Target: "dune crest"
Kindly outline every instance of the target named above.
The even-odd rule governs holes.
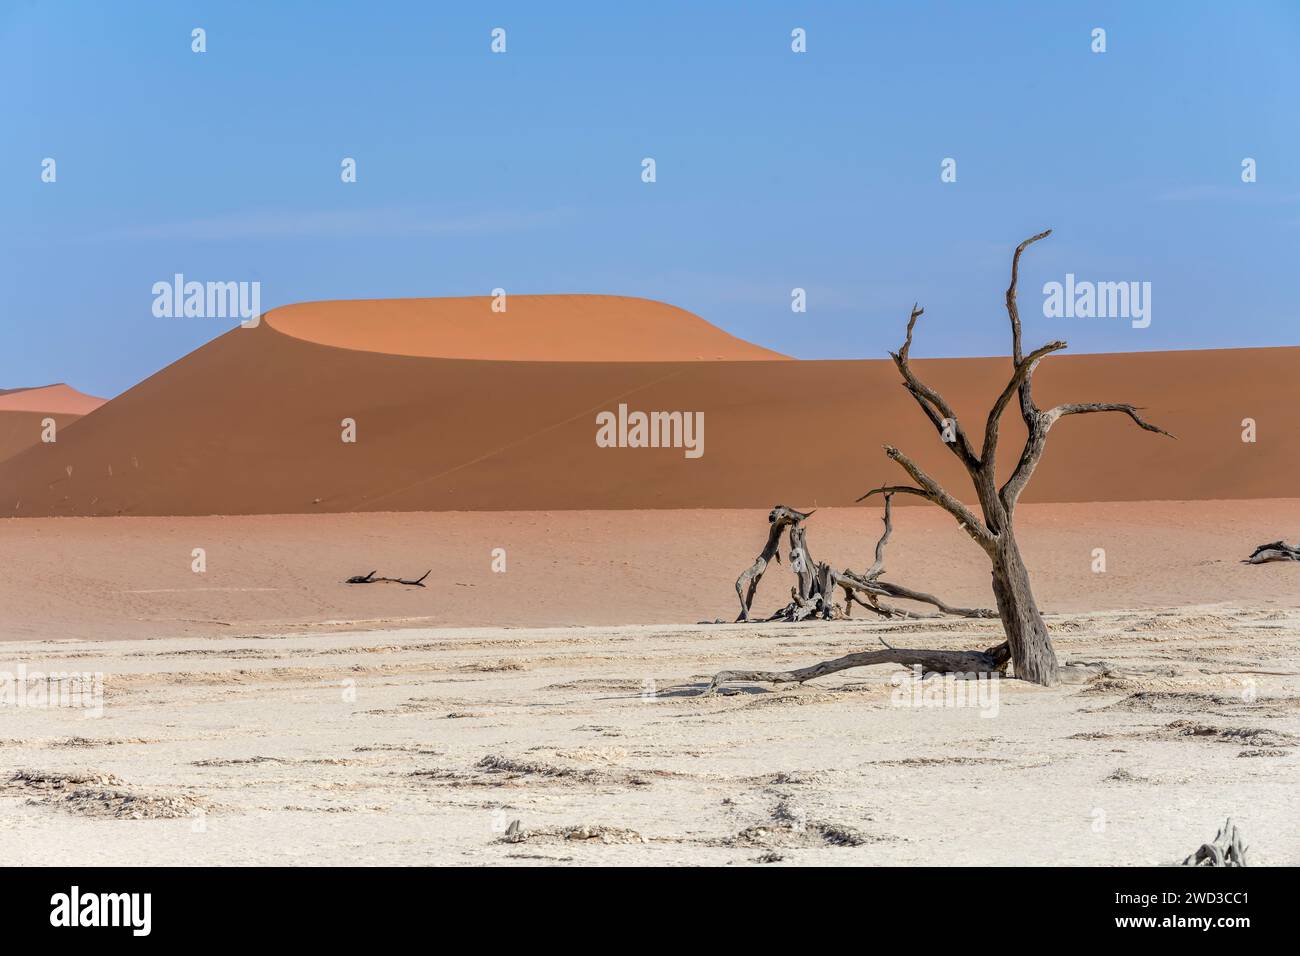
[[[603,295],[517,295],[504,297],[504,311],[493,311],[493,297],[362,300],[313,302],[285,306],[268,313],[265,320],[280,333],[318,344],[353,350],[419,357],[506,361],[611,362],[730,360],[784,360],[788,357],[737,338],[685,310],[648,299]]]

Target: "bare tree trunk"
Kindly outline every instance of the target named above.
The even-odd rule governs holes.
[[[993,560],[992,582],[998,612],[1008,640],[1015,677],[1048,686],[1058,683],[1058,663],[1047,629],[1032,593],[1029,577],[1013,535],[1007,533],[1000,538]]]

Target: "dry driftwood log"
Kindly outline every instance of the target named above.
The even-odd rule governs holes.
[[[1300,561],[1300,545],[1291,546],[1282,541],[1278,541],[1258,546],[1244,563],[1259,564],[1274,561]]]
[[[997,616],[991,609],[955,607],[930,594],[882,580],[885,548],[892,534],[891,494],[884,498],[883,532],[876,545],[873,565],[863,573],[847,569],[836,573],[828,563],[815,561],[810,553],[803,521],[815,512],[804,513],[779,504],[769,514],[770,529],[766,546],[753,565],[741,573],[735,585],[741,608],[737,621],[751,621],[752,602],[764,572],[772,560],[780,561],[780,534],[788,528],[790,565],[797,578],[789,603],[763,621],[798,621],[810,618],[833,619],[851,617],[852,605],[857,604],[884,617],[933,617],[881,602],[880,597],[894,597],[930,604],[942,613],[956,616],[989,618]],[[844,602],[842,607],[834,603],[836,589],[843,592]]]
[[[878,495],[908,494],[923,498],[946,510],[987,555],[990,561],[997,612],[1007,637],[1015,677],[1048,686],[1058,681],[1058,661],[1044,622],[1031,590],[1029,575],[1014,534],[1014,512],[1017,504],[1044,452],[1048,433],[1060,419],[1073,415],[1114,412],[1125,415],[1144,430],[1173,438],[1167,431],[1145,420],[1136,406],[1125,403],[1065,403],[1043,411],[1032,396],[1032,375],[1043,357],[1066,348],[1064,341],[1053,341],[1025,355],[1017,302],[1018,267],[1024,249],[1052,233],[1048,230],[1022,241],[1014,251],[1005,303],[1012,334],[1012,373],[987,414],[982,442],[978,452],[949,402],[935,389],[920,379],[911,366],[910,354],[915,326],[924,309],[913,306],[902,347],[891,355],[908,391],[934,426],[946,448],[959,459],[970,477],[980,516],[953,495],[915,461],[894,446],[885,445],[885,453],[911,477],[912,485],[887,485],[868,491],[859,501]],[[999,485],[997,478],[997,455],[1001,418],[1014,397],[1029,434],[1009,478]],[[748,572],[749,601],[742,592],[742,620],[748,620],[748,608],[759,578],[774,552],[779,533],[776,509],[768,548]],[[814,605],[806,617],[829,602],[811,586],[805,593],[803,576],[794,604],[802,614],[805,602]],[[857,578],[829,575],[829,583],[862,584]],[[797,526],[802,519],[797,512],[783,519]],[[887,661],[872,657],[871,664]]]
[[[778,504],[770,513],[768,519],[770,527],[766,544],[752,566],[744,571],[737,580],[735,586],[741,605],[741,612],[738,621],[750,621],[749,612],[760,580],[769,563],[774,559],[779,563],[780,559],[779,551],[781,534],[787,528],[799,524],[814,512],[802,513]]]
[[[873,563],[866,572],[834,572],[827,563],[811,561],[802,522],[808,515],[779,504],[768,516],[774,530],[769,533],[768,546],[752,567],[743,572],[735,585],[742,604],[740,620],[749,620],[749,609],[759,580],[770,559],[779,559],[779,535],[781,529],[790,528],[791,564],[797,575],[797,585],[791,589],[791,603],[764,620],[797,621],[816,616],[828,619],[849,617],[854,602],[884,617],[936,617],[940,614],[922,615],[879,601],[880,596],[892,596],[931,604],[947,615],[992,619],[998,614],[990,609],[954,607],[932,595],[882,580],[885,548],[892,534],[891,496],[885,494],[883,519],[884,529],[876,545]],[[981,651],[953,651],[895,648],[882,641],[884,650],[863,651],[791,671],[734,670],[717,673],[700,696],[714,695],[729,680],[774,683],[800,683],[850,668],[885,663],[921,668],[922,673],[1003,673],[1011,656],[1007,642]],[[833,602],[835,588],[842,589],[845,600],[842,608]]]
[[[373,570],[366,575],[359,575],[348,578],[344,583],[351,584],[364,584],[386,582],[410,586],[425,587],[424,582],[431,572],[431,569],[417,579],[406,579],[376,576],[377,572]]]
[[[984,651],[951,651],[896,648],[886,645],[884,650],[855,652],[839,658],[790,671],[755,671],[739,670],[718,672],[700,695],[708,696],[717,692],[728,681],[744,681],[779,684],[784,683],[801,683],[819,677],[856,667],[887,663],[897,664],[906,667],[920,667],[923,673],[985,674],[1002,673],[1009,659],[1009,645],[1005,642]]]
[[[1212,843],[1203,844],[1194,854],[1188,856],[1183,862],[1182,866],[1237,867],[1248,866],[1247,855],[1248,848],[1243,845],[1239,831],[1229,818],[1218,832]]]

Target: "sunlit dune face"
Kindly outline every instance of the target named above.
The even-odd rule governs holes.
[[[39,387],[0,390],[0,412],[43,412],[68,415],[84,415],[104,404],[104,399],[84,394],[65,384],[59,384]]]
[[[510,295],[455,298],[339,301],[297,304],[275,309],[264,318],[278,332],[307,341],[345,349],[410,356],[507,361],[615,362],[783,360],[786,356],[736,338],[684,309],[645,299],[598,295]]]

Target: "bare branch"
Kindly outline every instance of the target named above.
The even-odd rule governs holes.
[[[1005,509],[1013,509],[1045,450],[1046,437],[1053,425],[1061,418],[1068,415],[1107,412],[1117,412],[1128,415],[1137,425],[1145,430],[1175,438],[1170,432],[1146,420],[1140,415],[1137,407],[1127,403],[1067,403],[1055,407],[1045,412],[1036,411],[1028,421],[1029,436],[1017,466],[1000,491],[1000,498]]]
[[[1017,363],[1010,380],[990,410],[986,424],[982,455],[982,460],[992,469],[995,461],[1001,417],[1012,396],[1023,386],[1029,383],[1039,361],[1048,354],[1068,348],[1066,342],[1058,340],[1041,347]]]
[[[890,353],[904,379],[904,386],[920,406],[942,437],[945,430],[945,419],[951,421],[954,433],[954,441],[944,441],[969,470],[979,468],[979,460],[954,411],[941,394],[920,380],[910,366],[910,351],[916,321],[925,311],[914,304],[908,324],[905,342],[898,351]]]
[[[1021,242],[1017,247],[1014,253],[1009,287],[1006,292],[1006,307],[1011,325],[1013,340],[1013,363],[1018,366],[1022,361],[1022,340],[1021,325],[1018,312],[1017,297],[1018,272],[1021,255],[1028,246],[1051,235],[1052,230],[1048,229]]]
[[[884,549],[892,534],[891,506],[892,492],[886,492],[884,496],[883,515],[882,520],[884,527],[883,532],[875,547],[874,562],[862,577],[871,580],[878,576],[884,569]]]
[[[968,508],[949,493],[933,478],[924,471],[914,462],[894,446],[885,445],[885,451],[887,456],[899,463],[933,502],[948,511],[974,540],[987,550],[994,546],[995,537],[989,530]]]
[[[856,499],[855,502],[860,502],[877,494],[882,494],[891,495],[897,493],[916,495],[927,499],[933,501],[932,497],[923,489],[909,486],[882,486],[879,488],[873,489]]]
[[[1142,429],[1175,438],[1168,431],[1143,419],[1137,407],[1127,403],[1067,403],[1055,407],[1045,413],[1046,425],[1048,429],[1060,418],[1068,415],[1104,412],[1119,412],[1127,415]]]
[[[945,614],[959,617],[991,619],[999,616],[994,609],[980,608],[969,608],[950,605],[932,594],[913,590],[904,586],[883,581],[872,582],[891,597],[905,599],[932,605]]]
[[[995,610],[984,608],[969,608],[950,605],[934,595],[882,580],[861,575],[847,569],[832,576],[832,583],[845,591],[846,595],[859,590],[871,598],[875,610],[882,608],[875,597],[882,596],[894,597],[932,605],[944,614],[961,617],[990,619],[998,616]],[[901,614],[902,609],[891,608]]]
[[[881,604],[877,601],[865,601],[852,587],[843,586],[846,601],[845,606],[845,618],[851,617],[852,604],[857,604],[887,619],[895,616],[906,616],[906,612]],[[935,617],[940,617],[936,612]]]

